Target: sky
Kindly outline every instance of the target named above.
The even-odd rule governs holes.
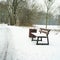
[[[51,12],[53,12],[58,15],[59,13],[58,6],[60,6],[60,0],[55,0],[53,7],[54,6],[53,8],[55,9]],[[42,4],[42,6],[44,5],[43,0],[37,0],[35,1],[39,4],[38,5]],[[44,9],[45,7],[46,6],[43,7]]]
[[[60,5],[60,0],[55,0],[55,5]],[[36,1],[39,5],[40,3],[43,4],[43,0],[36,0]]]
[[[36,1],[38,4],[43,3],[43,0],[36,0]],[[55,0],[55,2],[58,6],[60,4],[60,0]],[[1,1],[7,1],[5,0],[0,0]],[[32,1],[33,0],[31,0],[31,1]]]
[[[5,0],[0,0],[1,1],[7,1]]]
[[[56,6],[60,5],[60,0],[55,0],[55,6]],[[43,0],[34,0],[37,2],[35,3],[42,4],[43,4]],[[32,1],[33,0],[31,0],[31,1]]]
[[[35,0],[38,5],[43,4],[44,4],[43,0]],[[54,5],[56,6],[60,5],[60,0],[55,0]],[[31,0],[30,0],[31,2],[33,1]]]

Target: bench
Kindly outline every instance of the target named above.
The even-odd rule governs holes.
[[[49,45],[49,40],[48,36],[50,31],[50,29],[40,28],[39,32],[38,30],[39,33],[37,33],[37,29],[29,29],[29,37],[33,39],[32,40],[32,41],[36,41],[36,45]],[[43,43],[42,40],[44,38],[48,39],[47,40],[47,43]],[[32,38],[34,38],[38,38],[35,40]],[[42,43],[39,43],[40,40]]]
[[[50,31],[50,29],[40,28],[39,32],[40,32],[41,35],[42,33],[46,35],[43,35],[37,36],[37,43],[36,44],[39,45],[49,45],[49,40],[48,36]],[[47,43],[38,43],[39,42],[39,38],[40,38],[42,39],[40,40],[41,42],[43,38],[46,38],[47,39]]]

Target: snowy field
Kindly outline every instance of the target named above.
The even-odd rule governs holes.
[[[29,38],[29,28],[35,28],[40,29],[38,28],[43,27],[45,26],[40,26],[28,27],[24,27],[20,26],[22,27],[14,26],[9,26],[5,24],[0,24],[0,60],[60,60],[60,31],[50,31],[49,36],[49,45],[42,45],[44,46],[40,45],[36,45],[36,41],[31,41],[31,38]],[[53,29],[59,29],[59,26],[48,26],[48,28]]]

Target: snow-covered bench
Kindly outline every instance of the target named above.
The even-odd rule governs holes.
[[[40,29],[37,33],[37,29],[29,29],[29,37],[33,38],[32,39],[32,41],[36,41],[38,42],[36,44],[39,45],[49,45],[49,40],[48,36],[50,31],[50,29],[40,28]],[[39,43],[40,40],[42,42],[42,39],[45,38],[47,39],[47,43],[43,43]],[[34,40],[34,38],[38,38],[36,39]]]
[[[47,38],[47,43],[42,43],[42,45],[49,45],[49,39],[48,34],[49,36],[50,29],[40,28],[40,32],[39,30],[40,34],[42,33],[47,34],[45,36],[43,35],[41,36],[41,40],[42,42],[42,38]],[[38,40],[37,43],[38,45]],[[39,40],[39,37],[38,38]]]
[[[38,42],[36,43],[37,45],[49,45],[49,38],[48,38],[48,35],[50,31],[50,29],[40,28],[39,33],[31,33],[37,37],[37,40],[35,40],[36,41]],[[43,38],[47,38],[47,43],[39,43],[39,41],[42,41]],[[32,37],[32,40],[34,37]],[[39,38],[40,38],[40,39]],[[34,41],[34,40],[33,41]]]

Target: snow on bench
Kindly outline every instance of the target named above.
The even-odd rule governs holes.
[[[40,45],[49,45],[49,42],[48,35],[50,31],[50,29],[40,28],[39,33],[33,33],[35,32],[30,33],[35,36],[36,38],[37,36],[37,40],[34,40],[33,37],[34,39],[33,35],[32,37],[32,41],[36,41],[38,42],[35,44]],[[47,38],[47,43],[37,43],[40,41],[42,41],[42,38]],[[40,40],[38,39],[41,38]]]

